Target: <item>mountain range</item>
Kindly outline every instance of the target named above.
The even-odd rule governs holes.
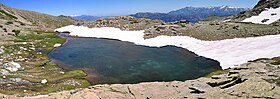
[[[109,18],[112,16],[99,16],[85,15],[80,15],[76,16],[71,16],[72,18],[80,20],[96,20],[102,18]]]
[[[151,13],[147,12],[137,13],[130,16],[132,16],[138,18],[142,18],[157,19],[162,20],[168,22],[178,21],[183,20],[187,20],[191,22],[195,23],[199,21],[203,20],[209,17],[210,16],[229,16],[237,14],[241,12],[249,10],[248,8],[241,8],[226,6],[220,6],[218,7],[186,7],[178,10],[172,11],[168,13]]]
[[[195,23],[199,21],[203,20],[209,17],[210,16],[230,16],[249,10],[248,8],[242,8],[226,6],[220,6],[216,7],[187,7],[177,10],[172,11],[167,13],[159,13],[145,12],[141,12],[134,14],[128,16],[132,16],[136,18],[144,18],[156,20],[162,20],[166,22],[171,22],[183,20],[187,20],[191,22]],[[107,17],[101,17],[86,15],[83,15],[79,16],[74,16],[73,18],[81,20],[95,20],[99,18],[109,18]]]

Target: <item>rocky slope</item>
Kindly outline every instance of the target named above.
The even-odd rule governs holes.
[[[30,25],[39,27],[44,29],[49,28],[53,29],[67,25],[73,24],[73,23],[77,21],[71,18],[72,17],[62,16],[53,16],[36,12],[24,10],[13,8],[7,6],[3,4],[0,4],[0,15],[1,19],[3,19],[15,21],[19,22],[22,25]]]
[[[250,10],[243,13],[238,14],[233,17],[232,19],[235,21],[239,21],[239,22],[245,19],[246,18],[247,18],[258,15],[262,12],[266,10],[266,9],[273,8],[279,8],[280,6],[280,0],[260,0],[254,8]],[[280,20],[279,20],[274,23],[272,24],[276,25],[279,25]]]
[[[178,81],[170,82],[157,82],[134,84],[124,84],[102,85],[97,85],[84,89],[80,89],[69,91],[40,96],[32,97],[33,98],[38,98],[51,99],[55,98],[62,99],[86,99],[90,98],[95,99],[151,99],[181,99],[188,98],[192,99],[203,98],[209,99],[222,98],[224,99],[229,98],[258,98],[275,99],[280,98],[280,61],[278,57],[273,59],[261,59],[246,63],[236,68],[231,69],[217,72],[212,74],[207,77],[203,77],[198,79],[185,81],[183,82]],[[10,96],[2,95],[2,97],[11,98],[15,96]]]

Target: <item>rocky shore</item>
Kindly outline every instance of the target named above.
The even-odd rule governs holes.
[[[34,98],[55,99],[53,98],[62,99],[109,99],[107,98],[114,99],[182,99],[186,98],[195,99],[204,99],[202,98],[210,99],[221,98],[225,99],[232,98],[255,98],[272,99],[276,99],[280,97],[280,69],[279,58],[275,58],[273,59],[261,59],[249,62],[235,68],[217,72],[204,77],[198,79],[185,81],[183,82],[179,81],[169,82],[149,82],[137,84],[129,84],[97,85],[82,89],[78,89],[70,91],[67,91],[45,95],[33,97],[24,97],[27,98]],[[0,95],[4,98],[15,98],[12,96]]]

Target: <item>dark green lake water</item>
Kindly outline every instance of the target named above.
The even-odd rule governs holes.
[[[68,38],[67,43],[61,47],[54,49],[49,55],[53,60],[63,68],[72,70],[75,69],[81,69],[86,71],[90,75],[86,78],[93,84],[130,83],[148,82],[157,81],[172,81],[176,80],[181,81],[198,78],[199,77],[204,76],[212,72],[217,70],[221,70],[219,62],[214,60],[198,56],[196,54],[189,51],[185,49],[172,46],[167,46],[159,48],[151,47],[139,46],[132,43],[106,39],[88,38]]]

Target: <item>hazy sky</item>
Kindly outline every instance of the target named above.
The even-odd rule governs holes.
[[[188,6],[204,7],[211,6],[219,6],[226,5],[238,7],[244,7],[251,8],[259,1],[257,0],[0,0],[0,2],[12,7],[40,12],[55,15],[80,15],[84,14],[89,15],[102,16],[123,15],[132,14],[138,12],[170,12],[168,11],[179,9]]]

